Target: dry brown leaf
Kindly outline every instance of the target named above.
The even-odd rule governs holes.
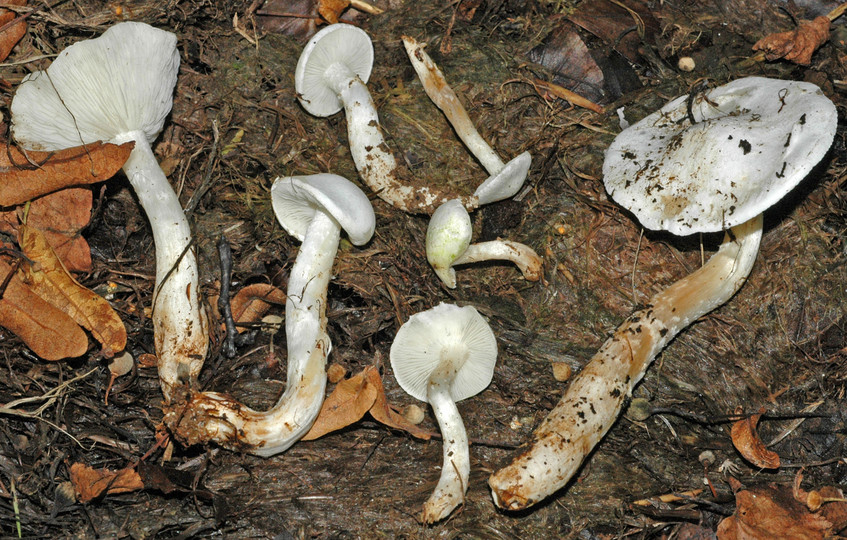
[[[81,232],[90,221],[93,196],[88,188],[68,188],[37,198],[31,202],[27,216],[27,224],[43,232],[48,242],[67,269],[72,272],[88,272],[91,268],[91,252],[87,241],[81,236]],[[16,237],[19,223],[17,209],[0,213],[0,231]]]
[[[768,60],[784,59],[800,65],[809,65],[814,52],[829,39],[830,31],[830,19],[826,16],[820,16],[811,21],[802,21],[795,30],[777,33],[766,36],[753,45],[753,50],[763,51]]]
[[[318,12],[325,20],[331,24],[338,23],[342,12],[349,7],[350,3],[349,0],[319,0],[318,5]]]
[[[132,466],[115,472],[108,469],[95,469],[81,463],[73,463],[70,468],[70,479],[80,502],[88,502],[106,494],[126,493],[143,489],[144,485],[139,475]]]
[[[13,48],[20,40],[25,35],[27,27],[25,17],[11,10],[5,9],[0,9],[0,61],[5,60],[8,56]],[[7,5],[18,6],[26,5],[26,0],[7,0],[3,3]]]
[[[102,344],[104,357],[110,358],[125,348],[127,337],[125,326],[116,313],[105,299],[76,282],[62,264],[46,241],[43,234],[35,228],[22,224],[19,228],[19,244],[22,250],[32,262],[23,264],[20,269],[24,280],[35,293],[64,312],[80,325],[90,331],[95,338]]]
[[[823,514],[811,512],[805,505],[794,497],[792,486],[771,484],[751,487],[736,492],[736,510],[734,515],[723,520],[718,526],[717,533],[718,540],[804,540],[821,539],[832,535],[826,533],[837,533],[839,529],[833,529],[833,524]]]
[[[35,293],[28,287],[13,273],[0,299],[0,325],[14,333],[37,355],[45,360],[52,361],[81,356],[87,350],[88,340],[83,330],[66,314],[50,304]],[[14,269],[0,260],[0,284]]]
[[[17,147],[0,144],[0,206],[15,206],[67,187],[85,185],[106,180],[113,176],[124,164],[134,146],[133,142],[117,145],[97,142],[91,144],[53,152],[22,151]]]
[[[731,432],[731,438],[734,446],[743,457],[757,467],[768,469],[777,469],[780,465],[780,459],[778,454],[767,449],[764,443],[759,436],[756,430],[756,426],[763,412],[751,415],[736,422],[732,425]]]
[[[376,421],[382,424],[395,429],[404,431],[419,439],[428,440],[435,434],[421,428],[407,420],[402,414],[398,412],[388,403],[380,377],[376,369],[374,369],[374,385],[378,385],[378,392],[376,401],[369,412]]]
[[[330,432],[346,427],[360,420],[373,405],[377,398],[378,388],[373,384],[372,377],[368,376],[371,371],[376,372],[373,367],[368,366],[361,372],[348,379],[340,381],[332,392],[326,399],[314,424],[302,440],[314,440]],[[378,371],[375,376],[379,378]]]
[[[378,369],[372,366],[367,366],[359,373],[339,383],[324,403],[314,425],[302,440],[312,440],[331,432],[340,429],[359,421],[367,411],[378,422],[389,427],[407,432],[413,436],[428,441],[434,434],[418,427],[408,421],[388,404]]]
[[[241,289],[230,301],[233,318],[236,323],[250,323],[259,321],[273,304],[284,304],[286,300],[286,295],[282,290],[269,284],[259,283],[249,285]],[[248,329],[240,326],[237,331],[243,332]]]

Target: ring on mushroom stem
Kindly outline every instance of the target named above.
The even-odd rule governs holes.
[[[603,168],[605,188],[617,202],[632,212],[646,228],[666,230],[679,235],[726,230],[723,244],[704,266],[652,297],[647,306],[630,316],[570,383],[562,399],[534,432],[530,447],[488,480],[496,505],[514,511],[532,506],[566,485],[585,458],[613,424],[623,404],[660,350],[690,323],[728,301],[743,284],[754,263],[762,233],[762,213],[793,189],[825,155],[835,136],[837,116],[834,104],[813,84],[749,76],[693,97],[681,96],[620,133],[607,151]]]
[[[423,521],[430,524],[444,519],[463,502],[468,486],[470,463],[467,433],[455,403],[477,394],[486,388],[492,379],[497,356],[496,338],[487,323],[472,306],[461,307],[442,303],[435,307],[411,316],[400,328],[390,349],[390,362],[396,379],[401,388],[415,398],[430,403],[442,434],[443,446],[443,461],[441,475],[434,491],[424,506]]]
[[[135,22],[126,22],[114,25],[97,38],[77,42],[63,50],[45,71],[36,71],[26,76],[17,89],[11,105],[13,134],[18,143],[29,149],[57,150],[98,141],[122,143],[134,140],[135,146],[123,168],[151,225],[156,252],[156,284],[152,316],[160,382],[166,401],[170,401],[176,389],[193,383],[202,366],[208,347],[208,321],[200,300],[198,274],[189,224],[177,197],[153,154],[151,143],[157,138],[170,111],[180,62],[175,34]]]
[[[326,359],[332,348],[331,341],[326,332],[326,311],[327,289],[342,230],[346,231],[352,244],[363,245],[369,241],[375,229],[375,216],[369,199],[356,185],[344,178],[333,174],[316,174],[311,176],[276,178],[271,191],[274,212],[283,228],[302,243],[290,273],[287,289],[285,325],[288,355],[287,388],[273,408],[264,412],[251,409],[224,394],[208,392],[193,394],[187,404],[171,407],[166,413],[165,421],[179,439],[188,444],[215,442],[225,447],[266,457],[283,452],[307,433],[317,417],[324,399],[326,380]]]

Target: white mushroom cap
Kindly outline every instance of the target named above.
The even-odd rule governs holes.
[[[343,105],[335,89],[326,81],[336,75],[339,70],[359,77],[363,83],[367,82],[372,69],[374,56],[372,42],[366,32],[351,25],[340,23],[328,26],[315,34],[309,41],[302,52],[295,70],[295,86],[300,102],[306,111],[315,116],[329,116],[341,110]]]
[[[480,206],[505,199],[513,196],[520,190],[526,180],[531,163],[531,156],[529,152],[524,152],[511,160],[498,172],[492,175],[475,190],[474,194],[478,199]]]
[[[390,361],[397,381],[403,390],[418,400],[427,401],[427,386],[431,375],[439,366],[445,354],[453,354],[463,359],[462,365],[454,364],[455,375],[450,386],[450,395],[455,402],[475,395],[487,387],[492,378],[497,355],[497,344],[493,332],[483,317],[471,306],[459,307],[455,305],[442,303],[432,309],[412,315],[406,323],[401,326],[390,349]]]
[[[366,195],[354,184],[345,178],[334,174],[325,173],[299,177],[285,177],[277,178],[272,187],[272,205],[279,222],[287,232],[302,242],[315,211],[320,210],[332,217],[347,233],[351,242],[356,245],[363,245],[369,241],[375,231],[375,217],[372,206]]]
[[[180,60],[176,45],[176,35],[139,22],[126,22],[112,26],[98,38],[76,42],[62,51],[50,66],[47,73],[39,71],[26,76],[17,90],[11,106],[14,135],[17,141],[32,149],[56,150],[98,141],[111,141],[125,133],[142,131],[150,144],[156,139],[171,108]]]
[[[835,105],[814,84],[748,76],[693,97],[690,109],[695,121],[693,125],[688,114],[689,96],[679,97],[619,134],[607,151],[603,168],[606,189],[617,202],[631,211],[646,228],[666,230],[678,235],[720,231],[750,220],[770,207],[796,186],[826,153],[835,135],[837,116]]]
[[[469,213],[459,200],[455,199],[446,202],[438,207],[431,217],[426,236],[426,252],[427,258],[439,277],[449,288],[456,288],[456,274],[451,265],[469,248],[472,232],[472,225]]]

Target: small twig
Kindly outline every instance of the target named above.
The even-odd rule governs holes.
[[[235,322],[233,318],[230,299],[230,293],[232,266],[232,253],[231,248],[225,236],[221,235],[217,244],[220,261],[221,279],[220,294],[218,300],[218,307],[224,319],[226,330],[226,336],[222,346],[222,352],[228,358],[233,358],[237,352],[235,340],[238,333]]]

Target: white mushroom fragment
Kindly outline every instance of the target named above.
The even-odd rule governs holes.
[[[156,251],[156,284],[152,315],[160,381],[166,399],[170,401],[176,389],[194,381],[203,364],[208,346],[208,321],[200,300],[198,274],[189,225],[178,199],[153,154],[151,143],[157,138],[170,111],[180,61],[174,34],[142,23],[126,22],[113,26],[97,38],[78,42],[63,50],[46,71],[37,71],[25,77],[17,90],[11,105],[14,138],[25,148],[39,150],[58,150],[102,140],[118,144],[134,140],[135,146],[123,168],[150,222]]]
[[[613,424],[623,404],[656,355],[673,337],[690,323],[727,301],[743,284],[755,260],[762,232],[762,213],[797,185],[827,153],[836,131],[836,108],[814,84],[753,77],[740,79],[704,93],[679,97],[619,134],[606,153],[603,169],[606,189],[614,199],[634,213],[644,226],[681,235],[727,230],[723,244],[704,266],[653,297],[646,307],[632,314],[571,382],[564,396],[534,433],[531,447],[489,479],[495,502],[500,507],[513,510],[529,507],[565,486],[585,458]]]
[[[463,502],[468,486],[470,463],[467,433],[455,403],[477,394],[487,387],[492,378],[497,355],[497,346],[495,336],[482,316],[471,306],[462,307],[442,303],[432,309],[413,315],[399,330],[391,347],[390,360],[398,384],[410,395],[431,405],[443,437],[443,464],[440,478],[434,491],[424,506],[423,522],[434,523],[445,518]]]
[[[459,137],[490,175],[477,189],[474,194],[479,200],[478,204],[482,205],[505,199],[514,195],[520,190],[527,176],[531,163],[531,154],[524,152],[505,164],[479,133],[453,90],[447,83],[441,71],[425,51],[423,46],[411,37],[401,36],[408,56],[427,94],[433,102],[445,115]]]
[[[306,111],[315,116],[324,117],[332,115],[343,109],[346,115],[349,143],[353,161],[366,184],[382,199],[401,210],[412,212],[431,212],[444,201],[458,197],[454,194],[440,193],[425,186],[416,186],[399,178],[400,169],[382,134],[376,107],[366,85],[373,65],[373,48],[369,36],[362,30],[350,25],[340,23],[327,26],[312,37],[303,50],[295,71],[295,86],[300,102]],[[479,204],[474,196],[461,197],[463,204],[473,208]]]
[[[334,174],[318,174],[310,176],[277,178],[272,187],[273,208],[279,222],[290,234],[302,242],[288,281],[285,323],[288,357],[287,388],[274,407],[265,412],[256,411],[237,402],[227,395],[209,392],[195,394],[185,407],[173,408],[166,414],[166,422],[180,439],[189,444],[213,441],[227,448],[240,450],[265,457],[283,452],[307,433],[317,417],[324,399],[326,380],[326,360],[331,348],[331,342],[326,332],[327,289],[342,229],[346,231],[351,242],[358,246],[369,241],[375,229],[375,216],[368,197],[350,181]]]
[[[456,275],[453,266],[491,260],[507,260],[516,264],[528,281],[537,281],[541,278],[542,260],[530,247],[520,243],[501,239],[473,244],[470,243],[472,228],[470,216],[459,200],[452,200],[443,204],[433,213],[427,230],[426,241],[426,249],[427,259],[440,279],[450,288],[456,288]]]

